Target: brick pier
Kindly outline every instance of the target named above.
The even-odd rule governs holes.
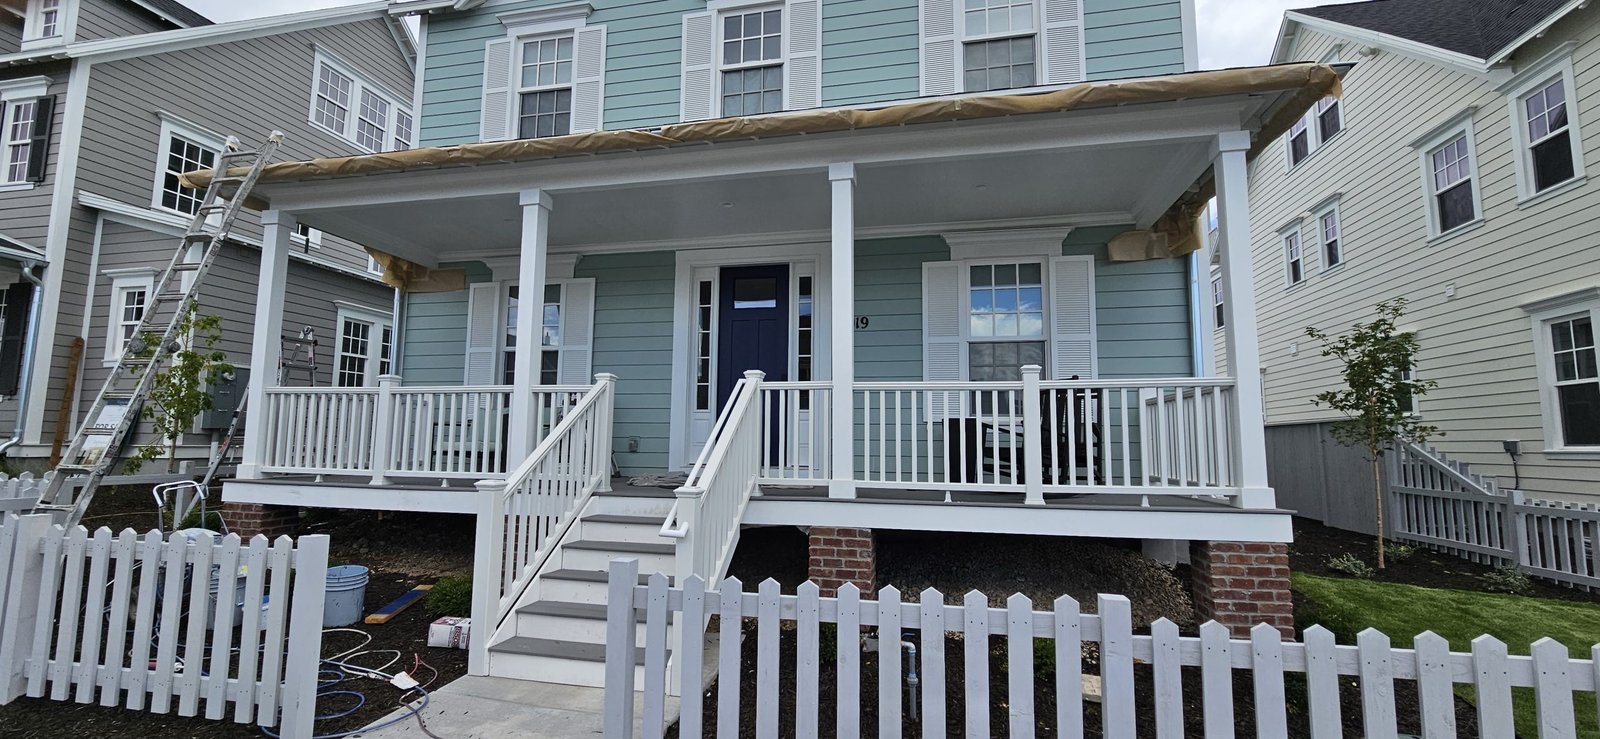
[[[1270,623],[1286,637],[1294,636],[1294,618],[1289,576],[1288,544],[1195,541],[1191,544],[1192,588],[1195,603],[1202,620],[1215,620],[1229,627],[1236,637],[1247,636],[1249,629],[1259,623]]]

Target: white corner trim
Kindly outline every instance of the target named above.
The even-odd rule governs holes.
[[[574,30],[585,25],[588,17],[593,13],[593,6],[587,2],[578,2],[520,11],[498,14],[497,18],[506,29],[508,36],[515,37]]]
[[[950,248],[952,261],[979,258],[1025,256],[1061,256],[1063,242],[1073,230],[1070,226],[1055,228],[1039,228],[989,231],[948,232],[941,235]]]
[[[34,76],[32,77],[22,78],[0,81],[0,100],[9,101],[41,97],[47,94],[48,88],[52,81],[48,76]]]
[[[1600,285],[1592,285],[1555,294],[1546,294],[1516,305],[1526,313],[1537,315],[1561,310],[1578,304],[1600,301]]]

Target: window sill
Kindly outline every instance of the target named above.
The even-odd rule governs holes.
[[[1303,288],[1307,283],[1307,279],[1303,277],[1300,281],[1292,283],[1286,284],[1285,292],[1288,293]]]
[[[0,193],[26,191],[35,189],[38,184],[30,182],[21,182],[19,183],[0,183]]]
[[[1485,223],[1485,219],[1481,217],[1457,227],[1449,231],[1433,235],[1427,239],[1426,243],[1431,246],[1446,241],[1450,240],[1464,233],[1470,232],[1482,227]]]
[[[1340,272],[1342,272],[1346,263],[1345,261],[1340,261],[1339,263],[1331,267],[1324,267],[1319,270],[1319,275],[1335,275]]]
[[[1341,140],[1341,137],[1347,129],[1343,128],[1338,132],[1332,137],[1321,141],[1315,148],[1311,149],[1305,157],[1298,162],[1288,162],[1287,158],[1288,167],[1286,173],[1291,174],[1302,168],[1309,162],[1315,158],[1319,153]]]
[[[1519,198],[1516,203],[1517,208],[1522,209],[1535,205],[1545,200],[1557,197],[1572,190],[1582,187],[1586,182],[1586,176],[1581,174],[1565,182],[1555,185],[1535,194]]]
[[[1549,449],[1543,450],[1543,454],[1551,459],[1577,461],[1600,461],[1600,448],[1564,448],[1560,449]]]

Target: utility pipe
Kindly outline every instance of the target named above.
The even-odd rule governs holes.
[[[917,697],[919,691],[920,681],[917,671],[917,647],[915,642],[903,638],[900,644],[907,663],[906,674],[906,681],[907,703],[910,718],[914,722],[920,723],[918,708]]]
[[[24,347],[22,373],[19,382],[15,423],[13,435],[0,445],[0,458],[10,450],[20,444],[25,430],[29,394],[28,389],[31,382],[38,334],[38,322],[44,291],[43,282],[33,273],[37,263],[28,262],[23,265],[22,276],[34,286],[29,311],[29,325]]]

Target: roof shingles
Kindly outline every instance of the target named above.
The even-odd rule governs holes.
[[[1365,2],[1300,9],[1294,12],[1414,41],[1479,59],[1487,59],[1516,40],[1566,3],[1566,0],[1369,0]]]

